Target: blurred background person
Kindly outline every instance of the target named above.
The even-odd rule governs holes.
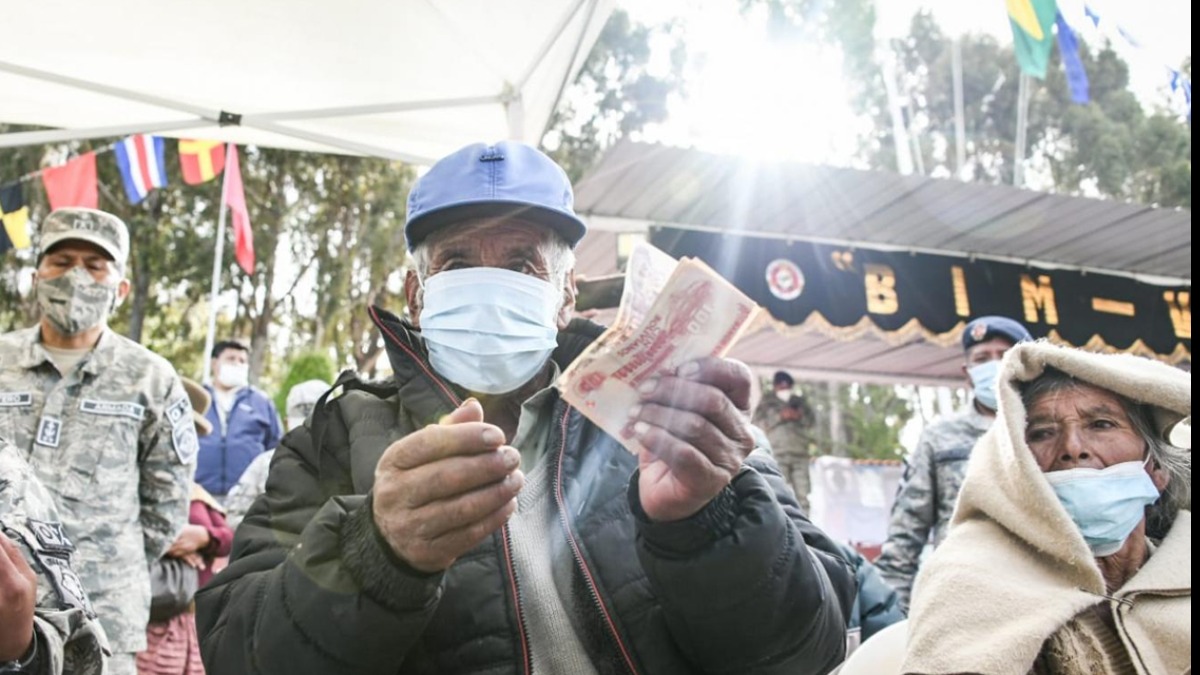
[[[815,421],[813,412],[801,393],[796,391],[794,377],[782,370],[775,373],[772,380],[772,390],[762,398],[754,412],[752,421],[766,433],[774,452],[775,459],[784,477],[793,488],[803,511],[808,515],[810,510],[809,499],[810,488],[809,465],[812,441],[809,432]]]
[[[155,563],[159,570],[152,570],[152,580],[160,585],[152,587],[151,621],[146,630],[148,647],[136,656],[138,675],[201,675],[205,673],[199,652],[192,595],[213,576],[213,562],[220,556],[228,555],[232,546],[233,528],[226,523],[221,506],[199,484],[194,484],[190,504],[189,522],[171,545],[164,557]],[[197,434],[202,437],[211,433],[212,425],[204,416],[212,402],[208,393],[200,384],[182,377],[192,405],[192,415]],[[169,571],[161,569],[168,566],[175,567]]]
[[[252,461],[261,454],[275,448],[282,434],[279,416],[274,404],[265,393],[249,384],[249,347],[237,340],[221,340],[214,346],[210,363],[212,383],[206,386],[214,402],[205,416],[213,428],[213,434],[201,437],[196,479],[212,496],[222,501]]]
[[[257,497],[264,492],[274,449],[265,452],[254,459],[228,494],[225,501],[226,517],[231,528],[236,529]],[[318,379],[313,379],[296,384],[289,390],[286,403],[286,419],[288,432],[302,426],[311,413],[319,399],[330,387],[329,383]]]

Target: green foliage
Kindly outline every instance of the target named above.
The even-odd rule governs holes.
[[[293,386],[302,382],[315,379],[332,384],[335,378],[335,367],[333,361],[328,354],[320,351],[306,351],[297,354],[287,360],[287,371],[274,396],[274,401],[279,412],[286,416],[286,404],[287,396]]]
[[[798,387],[815,413],[816,423],[809,431],[815,445],[811,452],[813,456],[824,455],[842,456],[857,459],[877,459],[894,460],[903,458],[904,450],[900,441],[900,433],[915,413],[911,393],[907,389],[884,385],[848,384],[829,382],[799,382]],[[774,396],[769,381],[764,386],[764,396]],[[831,421],[835,416],[840,418],[840,428]]]

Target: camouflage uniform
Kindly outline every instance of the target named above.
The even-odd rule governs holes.
[[[0,438],[0,530],[17,545],[36,574],[38,586],[34,621],[39,654],[38,673],[67,673],[73,675],[101,675],[104,671],[104,656],[108,649],[107,640],[70,561],[73,546],[64,534],[51,495],[37,479],[32,468],[15,446]]]
[[[935,547],[944,539],[972,449],[993,422],[993,418],[981,415],[973,403],[968,408],[935,422],[923,431],[914,454],[909,458],[891,515],[887,539],[875,564],[887,582],[895,588],[907,608],[922,551],[932,532],[932,542]]]
[[[148,564],[163,554],[186,523],[197,444],[189,398],[169,362],[106,328],[93,350],[67,375],[62,377],[42,346],[39,326],[0,336],[0,436],[14,442],[54,498],[68,537],[77,545],[77,563],[83,585],[94,604],[114,652],[113,673],[132,668],[133,653],[144,648],[150,596]]]
[[[783,475],[792,487],[805,514],[809,514],[809,501],[810,485],[809,468],[811,439],[806,431],[808,422],[800,420],[784,420],[780,414],[788,404],[780,399],[772,392],[768,392],[754,411],[753,422],[767,434],[776,461]]]

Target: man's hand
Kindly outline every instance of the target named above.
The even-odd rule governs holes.
[[[749,397],[752,378],[749,369],[740,362],[726,359],[706,358],[684,364],[675,373],[648,381],[640,387],[641,403],[629,412],[634,431],[646,450],[639,454],[639,490],[642,508],[653,521],[671,521],[686,518],[698,512],[730,482],[755,446],[749,427]]]
[[[183,558],[188,554],[204,550],[211,542],[211,536],[206,528],[200,525],[188,524],[183,529],[168,549],[166,555],[172,557]]]
[[[483,409],[477,401],[469,399],[439,423],[410,434],[387,448],[378,463],[375,473],[373,516],[376,524],[396,555],[417,570],[424,572],[441,571],[504,524],[516,508],[516,496],[524,483],[524,474],[519,470],[520,454],[516,449],[505,445],[505,435],[498,427],[483,422]]]
[[[14,542],[0,531],[0,662],[19,660],[27,654],[33,638],[34,615],[37,593],[37,582],[35,574]]]

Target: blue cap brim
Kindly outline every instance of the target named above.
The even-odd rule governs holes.
[[[454,204],[426,212],[406,223],[405,232],[407,246],[410,251],[433,232],[442,228],[470,220],[493,218],[499,219],[516,218],[547,227],[555,232],[574,248],[586,233],[586,226],[578,217],[571,214],[542,206],[502,200],[488,200]]]

